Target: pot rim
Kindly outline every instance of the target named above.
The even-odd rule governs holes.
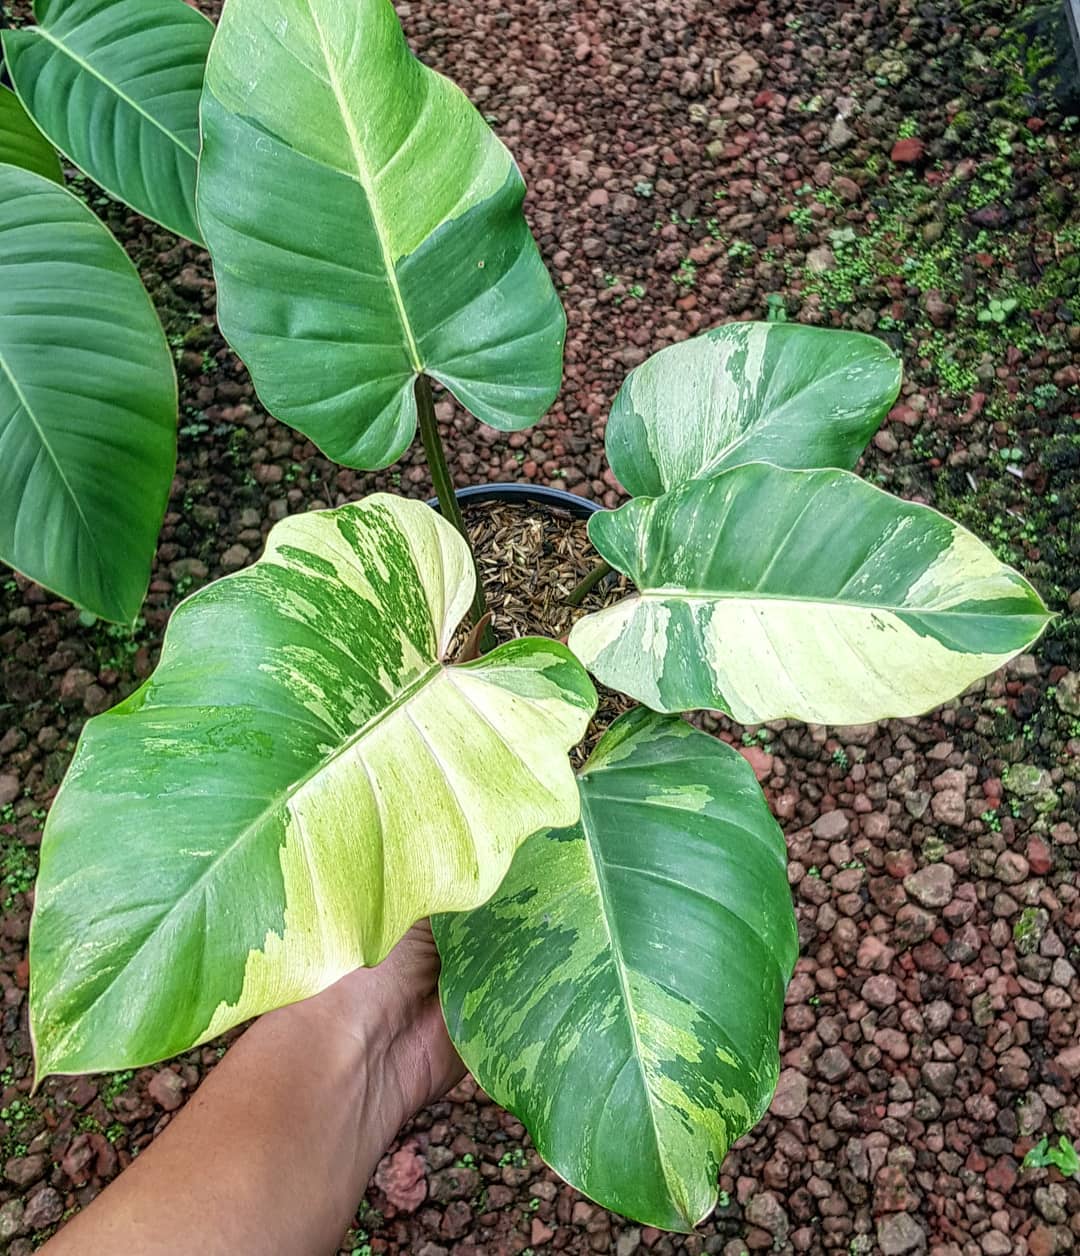
[[[470,485],[456,490],[455,495],[460,504],[479,503],[491,501],[518,504],[530,503],[552,507],[567,511],[574,517],[586,518],[603,509],[598,503],[565,491],[546,486],[512,482]],[[428,505],[437,510],[439,505],[436,497],[428,500]]]

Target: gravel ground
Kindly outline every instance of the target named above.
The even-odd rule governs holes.
[[[561,399],[537,429],[505,438],[441,402],[462,483],[501,478],[552,483],[614,506],[621,493],[602,460],[603,416],[624,373],[654,349],[728,318],[763,317],[769,303],[793,319],[873,331],[903,350],[909,382],[868,454],[863,472],[888,489],[942,506],[1019,565],[1063,615],[1034,653],[927,718],[849,729],[713,726],[750,758],[788,834],[803,950],[784,1016],[782,1081],[770,1115],[731,1152],[722,1175],[725,1205],[692,1237],[664,1236],[619,1220],[588,1203],[541,1166],[520,1125],[467,1083],[413,1121],[382,1166],[341,1252],[468,1256],[527,1252],[824,1252],[1047,1256],[1074,1251],[1080,1235],[1080,1186],[1051,1169],[1022,1170],[1023,1153],[1045,1132],[1080,1138],[1080,852],[1076,795],[1080,758],[1080,588],[1080,340],[1077,103],[1034,83],[1054,68],[1017,33],[1020,4],[974,0],[758,0],[616,4],[606,0],[480,0],[398,5],[418,52],[462,83],[514,150],[531,187],[527,209],[569,309],[567,372]],[[30,1100],[26,939],[41,824],[85,718],[114,704],[151,670],[170,608],[192,588],[254,559],[273,520],[387,487],[424,497],[430,489],[420,454],[374,477],[339,469],[261,411],[243,371],[213,329],[214,285],[205,255],[104,204],[82,185],[136,258],[165,321],[182,376],[180,461],[144,618],[135,632],[80,625],[70,607],[0,571],[0,1026],[0,1245],[26,1256],[158,1134],[228,1044],[205,1047],[165,1066],[106,1078],[54,1079]]]

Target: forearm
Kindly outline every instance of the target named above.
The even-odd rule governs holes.
[[[313,1005],[300,1005],[265,1016],[235,1045],[164,1134],[86,1212],[77,1217],[46,1246],[48,1256],[94,1253],[151,1256],[216,1256],[243,1252],[258,1256],[326,1256],[337,1249],[375,1165],[411,1110],[412,1100],[387,1062],[410,1045],[397,1041],[375,1008],[355,1034],[340,1034]]]

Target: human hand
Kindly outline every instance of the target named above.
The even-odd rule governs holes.
[[[380,966],[353,971],[320,994],[262,1015],[228,1052],[161,1136],[87,1211],[74,1218],[48,1245],[50,1256],[137,1252],[142,1256],[225,1256],[238,1251],[280,1256],[336,1251],[367,1181],[404,1122],[455,1084],[465,1072],[447,1034],[437,996],[439,958],[427,921],[414,925]]]
[[[464,1077],[465,1069],[448,1036],[437,993],[440,960],[428,920],[415,923],[384,961],[373,968],[358,968],[316,996],[293,1006],[319,1030],[351,1040],[364,1054],[367,1068],[381,1064],[383,1086],[407,1116],[441,1097]]]

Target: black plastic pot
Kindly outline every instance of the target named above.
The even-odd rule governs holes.
[[[1080,0],[1065,0],[1066,22],[1071,40],[1078,68],[1080,68]]]
[[[457,500],[462,505],[496,502],[541,505],[568,512],[574,517],[586,518],[603,508],[599,504],[564,491],[544,486],[516,483],[475,484],[455,491]],[[427,504],[439,510],[438,500],[433,498]]]

